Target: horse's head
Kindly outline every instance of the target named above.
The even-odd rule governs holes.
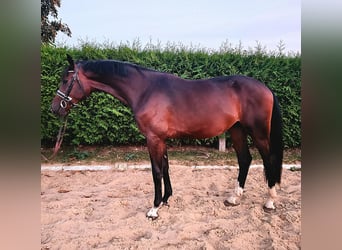
[[[69,112],[72,107],[77,106],[78,102],[86,97],[86,93],[79,76],[80,74],[78,65],[74,63],[73,58],[69,55],[67,55],[67,59],[69,63],[69,65],[65,70],[62,76],[62,82],[52,102],[51,110],[55,114],[64,118]]]

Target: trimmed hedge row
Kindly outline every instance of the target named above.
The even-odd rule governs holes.
[[[301,77],[300,67],[301,59],[299,55],[287,56],[280,54],[268,54],[261,51],[251,52],[232,50],[214,52],[203,49],[193,49],[180,46],[170,46],[163,49],[157,47],[141,48],[136,46],[122,45],[101,47],[96,45],[84,44],[79,48],[55,47],[46,45],[41,47],[41,145],[46,146],[52,145],[55,141],[60,124],[60,120],[53,115],[50,110],[51,102],[59,85],[61,73],[67,65],[66,54],[70,54],[76,59],[112,59],[127,61],[160,71],[169,72],[188,79],[196,79],[227,75],[240,74],[251,76],[263,82],[271,88],[278,97],[282,110],[284,126],[284,139],[285,147],[299,147],[301,143]],[[138,130],[130,109],[108,94],[104,93],[94,93],[82,103],[79,108],[75,108],[69,115],[67,129],[63,143],[70,145],[104,144],[127,145],[144,143],[145,139]],[[192,140],[188,139],[172,140],[168,143],[179,144],[199,144],[213,146],[217,146],[217,137],[203,140]],[[228,146],[230,142],[228,135],[227,140]]]

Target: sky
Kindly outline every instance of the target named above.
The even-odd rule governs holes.
[[[84,42],[94,42],[100,44],[111,44],[130,43],[138,39],[144,45],[150,41],[154,44],[160,43],[164,46],[167,42],[180,43],[184,45],[218,50],[223,43],[228,41],[231,47],[236,48],[241,43],[244,49],[255,48],[259,42],[268,51],[276,50],[280,42],[285,43],[285,52],[301,53],[301,0],[241,0],[237,1],[219,0],[174,0],[170,1],[146,0],[117,1],[109,0],[61,0],[61,6],[58,10],[58,18],[68,25],[72,32],[71,38],[60,32],[55,39],[58,45],[76,46]]]

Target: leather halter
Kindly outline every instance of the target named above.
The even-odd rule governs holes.
[[[71,80],[70,84],[67,89],[65,93],[59,90],[57,90],[57,96],[61,97],[62,99],[60,102],[60,107],[64,109],[66,108],[69,103],[70,103],[72,107],[78,106],[77,105],[77,104],[72,102],[72,97],[68,96],[71,92],[75,82],[76,81],[82,89],[83,90],[80,80],[78,76],[78,68],[76,68],[76,71],[71,70],[67,72],[74,72],[74,74]]]

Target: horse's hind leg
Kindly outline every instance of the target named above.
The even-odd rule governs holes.
[[[253,140],[263,160],[264,170],[266,180],[268,185],[269,190],[269,197],[264,206],[265,210],[274,210],[275,208],[274,203],[277,197],[276,189],[275,188],[275,184],[277,183],[276,176],[275,167],[271,160],[270,153],[270,143],[268,138],[264,136],[257,134],[254,133],[253,138]]]
[[[229,130],[233,144],[233,148],[235,149],[237,155],[239,167],[239,171],[238,180],[235,188],[232,195],[228,199],[225,203],[225,205],[227,201],[230,205],[239,205],[238,199],[242,195],[249,168],[252,159],[251,155],[249,151],[247,140],[247,135],[240,123],[236,123],[233,127],[229,129]]]

